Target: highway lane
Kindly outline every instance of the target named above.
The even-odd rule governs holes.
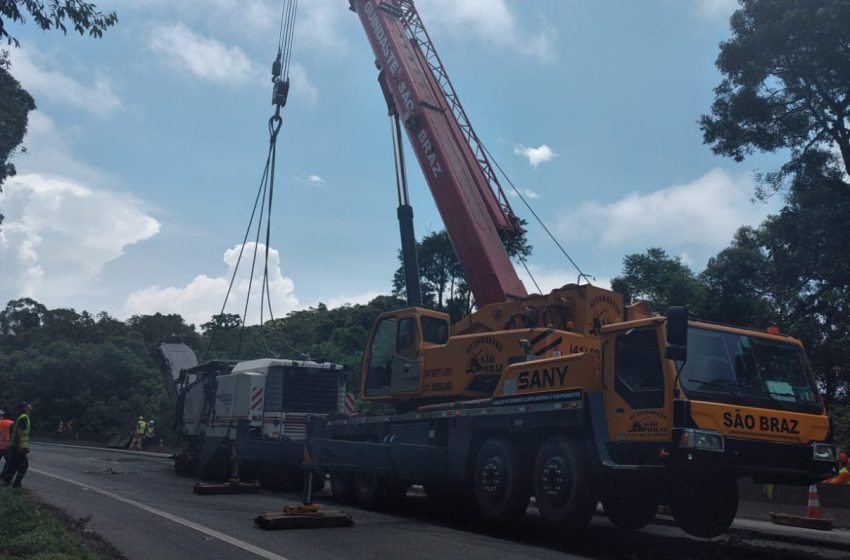
[[[708,542],[688,537],[664,518],[636,534],[626,534],[613,527],[602,514],[595,517],[589,529],[577,537],[553,530],[542,523],[534,507],[514,526],[493,528],[467,512],[441,510],[431,505],[414,487],[404,504],[385,514],[333,504],[326,490],[317,495],[316,502],[352,513],[356,525],[346,528],[282,531],[265,531],[255,527],[253,520],[258,513],[278,510],[301,499],[298,493],[263,492],[259,495],[197,496],[192,491],[193,480],[173,475],[171,459],[153,454],[38,444],[33,445],[31,472],[24,483],[39,497],[78,518],[89,519],[87,526],[108,540],[132,560],[152,558],[163,560],[182,558],[267,558],[271,560],[399,558],[414,560],[422,558],[509,560],[524,558],[651,558],[659,560],[687,557],[697,559],[780,558],[784,560],[850,558],[850,531],[838,530],[828,534],[809,530],[782,527],[750,519],[736,520],[732,534]]]
[[[192,493],[193,481],[173,474],[170,459],[150,455],[46,445],[34,443],[30,471],[24,484],[39,498],[62,509],[75,518],[89,519],[87,526],[105,538],[131,560],[155,558],[159,560],[220,558],[237,559],[268,558],[272,560],[403,558],[407,560],[440,558],[510,560],[533,558],[577,558],[554,549],[424,522],[414,516],[385,514],[352,509],[356,525],[346,528],[282,531],[265,531],[255,527],[253,519],[259,512],[280,510],[284,504],[298,501],[298,494],[264,493],[258,495],[198,496]],[[317,502],[327,501],[320,493]]]

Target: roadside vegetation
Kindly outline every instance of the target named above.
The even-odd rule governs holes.
[[[90,550],[88,545],[65,524],[62,519],[26,494],[19,491],[2,488],[0,492],[0,517],[3,521],[0,525],[0,559],[33,560],[97,560],[104,557]]]

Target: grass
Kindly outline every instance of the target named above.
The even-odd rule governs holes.
[[[99,556],[90,551],[59,517],[22,491],[0,486],[0,560],[98,560]]]

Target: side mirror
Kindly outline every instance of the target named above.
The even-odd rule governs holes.
[[[687,343],[688,314],[687,307],[679,306],[681,307],[670,307],[667,312],[666,331],[666,336],[668,345],[685,347]]]

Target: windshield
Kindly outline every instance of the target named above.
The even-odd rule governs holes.
[[[688,331],[687,358],[680,376],[681,385],[690,398],[769,408],[811,412],[820,412],[821,406],[803,350],[795,344],[743,334],[725,332],[690,326]]]

